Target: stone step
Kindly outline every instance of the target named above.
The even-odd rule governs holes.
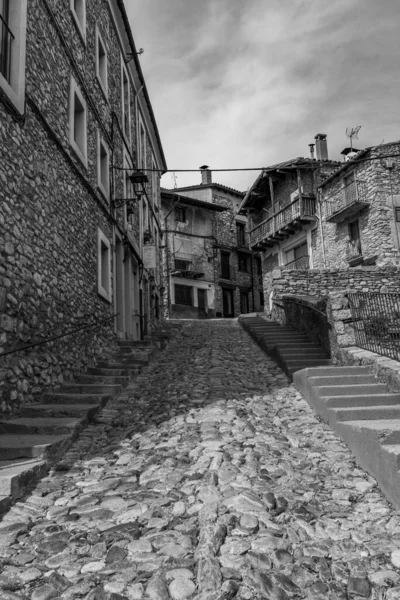
[[[124,376],[130,378],[137,374],[137,369],[121,368],[109,368],[89,367],[87,370],[89,375],[99,375],[100,377],[105,376]]]
[[[63,384],[62,388],[58,391],[61,393],[88,394],[105,394],[109,396],[114,396],[118,394],[122,391],[123,387],[124,386],[116,384],[94,383],[71,383],[69,384]]]
[[[126,367],[138,370],[142,367],[148,365],[150,359],[146,358],[142,358],[140,359],[128,357],[124,358],[119,357],[118,361],[113,359],[114,360],[103,361],[99,361],[95,366],[102,368],[122,368]]]
[[[145,348],[153,346],[151,340],[134,341],[124,340],[118,340],[117,342],[118,346],[122,347],[137,348]]]
[[[20,413],[20,417],[31,417],[52,418],[56,419],[60,418],[71,417],[81,418],[86,417],[90,420],[92,420],[96,413],[100,410],[101,406],[98,404],[81,404],[77,403],[71,404],[47,404],[33,404],[29,406],[23,407]]]
[[[24,461],[19,461],[12,465],[0,469],[0,497],[7,497],[12,501],[13,501],[22,496],[26,489],[33,483],[45,475],[48,469],[47,463],[38,459],[29,459]]]
[[[353,407],[395,405],[400,405],[400,394],[382,393],[384,394],[358,395],[352,395],[330,396],[324,399],[328,408],[349,407]]]
[[[332,365],[330,366],[326,366],[307,368],[304,373],[302,377],[308,378],[312,378],[320,376],[333,376],[337,377],[353,375],[370,375],[371,371],[369,367],[365,366],[336,366]]]
[[[70,438],[64,435],[32,435],[10,434],[0,434],[0,460],[2,461],[19,459],[24,458],[53,458],[61,453],[69,446]]]
[[[392,405],[383,405],[381,406],[348,407],[333,408],[331,409],[337,421],[373,420],[388,419],[400,419],[400,406]]]
[[[87,384],[110,385],[117,385],[123,388],[128,384],[130,380],[130,376],[112,375],[98,375],[82,374],[75,377],[76,381],[80,384]]]
[[[279,351],[283,351],[287,350],[292,352],[296,352],[301,354],[304,350],[316,350],[321,351],[322,349],[320,345],[313,343],[309,341],[308,342],[300,343],[295,341],[293,342],[287,342],[279,343]]]
[[[90,405],[97,405],[104,406],[113,396],[109,394],[104,394],[96,393],[98,394],[80,393],[65,392],[59,391],[61,392],[48,392],[42,395],[42,402],[45,404],[55,404],[62,405],[66,404],[75,405],[79,405],[83,404]]]
[[[376,380],[372,374],[349,374],[348,375],[344,374],[339,375],[323,376],[312,376],[312,384],[318,387],[341,384],[349,384],[350,385],[376,383]]]
[[[298,370],[303,369],[309,367],[326,366],[331,364],[331,360],[326,358],[327,359],[298,359],[294,360],[286,361],[286,365],[289,372],[292,373]]]
[[[387,386],[384,384],[376,383],[372,383],[360,384],[362,383],[354,385],[341,385],[319,386],[315,386],[320,397],[321,396],[329,396],[349,395],[372,394],[370,395],[385,393],[387,390]]]
[[[13,434],[35,434],[66,435],[73,435],[83,428],[87,421],[87,418],[57,418],[25,417],[4,421],[0,421],[0,433]]]
[[[287,361],[290,360],[295,360],[299,357],[303,357],[309,359],[317,359],[321,358],[324,359],[330,357],[323,350],[319,349],[319,351],[315,350],[310,350],[306,348],[302,349],[301,351],[293,352],[289,350],[282,350],[279,345],[277,351],[280,357]]]

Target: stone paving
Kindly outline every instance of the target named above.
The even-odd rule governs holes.
[[[234,320],[207,322],[185,322],[179,334],[153,364],[102,412],[54,471],[6,515],[0,525],[0,600],[141,600],[209,600],[306,599],[313,600],[368,598],[379,600],[400,600],[400,513],[392,508],[379,491],[373,479],[356,466],[348,448],[319,420],[279,368],[254,343]]]

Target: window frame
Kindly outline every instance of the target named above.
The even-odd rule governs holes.
[[[26,59],[27,14],[27,0],[18,0],[18,2],[10,1],[8,7],[9,11],[8,18],[8,27],[14,37],[12,44],[10,56],[10,80],[0,73],[0,88],[7,98],[21,115],[25,113],[25,89],[26,77],[25,73]]]
[[[193,286],[184,285],[175,283],[174,286],[174,302],[175,304],[179,304],[185,306],[194,306],[194,299]],[[177,288],[184,288],[189,291],[188,293],[190,296],[191,303],[185,302],[177,302]]]
[[[111,199],[110,198],[110,150],[108,144],[104,140],[98,130],[97,141],[97,183],[98,187],[107,200]],[[102,157],[101,152],[103,148],[104,151],[107,158],[106,181],[106,188],[103,183],[102,170]]]
[[[111,272],[111,243],[102,230],[98,227],[97,262],[97,293],[108,302],[112,304]],[[106,248],[107,253],[106,258],[107,263],[104,265],[104,259],[103,248]],[[106,284],[107,288],[103,286],[104,278],[104,266],[106,269],[105,275],[107,280]]]
[[[236,220],[236,239],[237,245],[238,247],[242,247],[246,246],[246,227],[245,223],[240,222]]]
[[[245,273],[249,273],[250,270],[249,266],[249,255],[246,253],[242,252],[238,252],[237,254],[238,266],[238,271],[241,272]],[[245,268],[241,268],[241,261],[245,261]]]
[[[71,146],[86,168],[87,168],[87,104],[79,88],[77,83],[73,77],[71,77],[70,86],[69,113],[69,141]],[[84,121],[83,140],[84,152],[75,140],[75,96],[77,96],[80,103],[84,110]]]
[[[186,223],[187,221],[187,211],[186,207],[178,206],[177,205],[174,209],[174,213],[175,219],[177,222],[181,222]]]
[[[128,73],[126,68],[124,62],[122,55],[121,56],[121,93],[122,125],[122,129],[125,136],[129,143],[131,143],[131,108],[130,104],[131,94],[131,87]],[[126,79],[128,94],[127,93],[128,115],[128,126],[127,124],[128,131],[126,131],[126,116],[125,93],[125,81]]]
[[[78,0],[81,6],[82,12],[81,19],[74,6],[75,0],[70,0],[70,9],[73,19],[73,21],[76,26],[82,40],[85,45],[86,43],[86,0]]]
[[[146,130],[143,119],[140,112],[138,112],[138,138],[137,142],[138,150],[138,159],[137,161],[139,169],[146,169],[147,164],[146,153],[146,136],[147,138]],[[143,136],[141,135],[143,131]]]
[[[99,30],[98,26],[96,26],[96,76],[100,86],[104,94],[106,99],[108,100],[108,54],[107,47],[101,34]],[[100,44],[104,52],[105,68],[105,82],[102,76],[100,66]]]

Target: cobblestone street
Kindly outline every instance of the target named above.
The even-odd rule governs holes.
[[[379,600],[400,600],[400,514],[390,506],[369,476],[357,467],[347,447],[316,416],[276,364],[267,357],[233,319],[209,322],[187,320],[165,351],[103,411],[95,424],[89,425],[55,471],[49,474],[25,500],[16,504],[0,523],[0,600],[84,599],[89,600],[185,600],[241,600],[303,598],[314,600],[368,598]]]

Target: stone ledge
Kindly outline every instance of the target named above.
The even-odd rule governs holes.
[[[341,365],[367,365],[371,366],[373,374],[378,380],[387,384],[391,392],[396,392],[400,391],[400,362],[370,351],[355,346],[339,349],[337,357]]]

